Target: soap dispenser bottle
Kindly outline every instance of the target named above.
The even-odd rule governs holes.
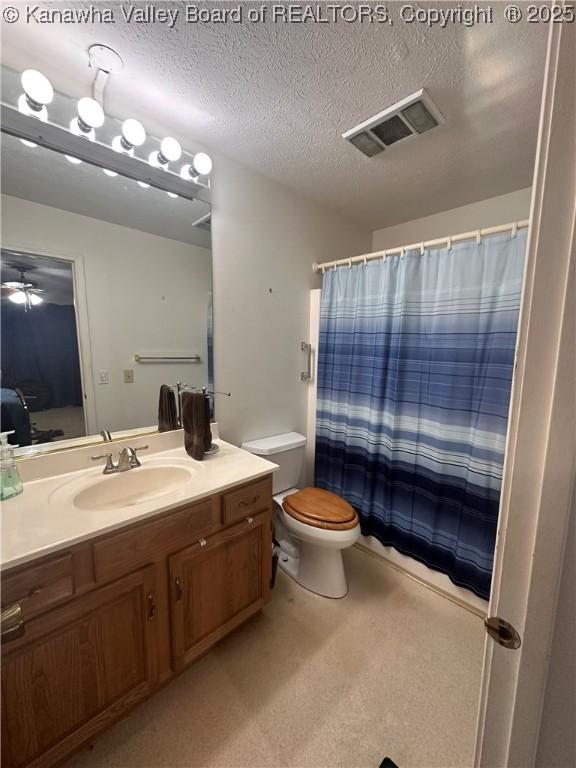
[[[13,434],[13,432],[0,433],[0,500],[3,501],[18,495],[23,492],[23,486],[14,456],[14,446],[8,443],[8,435]]]

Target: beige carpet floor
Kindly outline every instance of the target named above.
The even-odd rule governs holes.
[[[356,548],[345,553],[350,582],[349,596],[336,602],[307,593],[281,572],[271,603],[262,614],[224,640],[207,655],[97,740],[92,750],[84,750],[67,763],[65,768],[188,768],[193,766],[255,768],[291,766],[326,768],[359,766],[377,768],[385,755],[391,757],[400,768],[471,766],[484,637],[481,619]]]
[[[38,430],[62,429],[65,432],[63,436],[55,439],[55,441],[64,440],[85,436],[84,408],[80,407],[71,407],[54,408],[43,411],[39,411],[30,413],[31,422],[35,425]]]

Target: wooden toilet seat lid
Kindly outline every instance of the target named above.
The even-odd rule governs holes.
[[[353,507],[347,502],[335,493],[318,488],[308,487],[286,497],[283,503],[283,509],[288,515],[302,523],[330,530],[345,530],[353,528],[358,524],[358,517]]]

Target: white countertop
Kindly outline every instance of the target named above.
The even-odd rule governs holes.
[[[103,476],[101,467],[84,469],[25,482],[23,494],[2,502],[1,521],[1,571],[135,522],[140,521],[271,473],[278,467],[273,463],[218,439],[219,452],[198,462],[190,458],[182,447],[141,455],[142,468],[169,464],[191,469],[191,478],[186,483],[156,498],[120,508],[95,510],[79,509],[74,503],[75,495],[97,482],[115,478],[120,475]],[[138,467],[125,474],[139,473]]]

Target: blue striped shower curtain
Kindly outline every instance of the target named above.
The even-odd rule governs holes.
[[[514,235],[507,233],[455,244],[450,248],[434,248],[349,267],[340,267],[325,274],[322,293],[320,327],[316,453],[316,485],[342,495],[358,510],[362,532],[446,574],[456,583],[485,598],[489,596],[522,282],[526,229]]]

